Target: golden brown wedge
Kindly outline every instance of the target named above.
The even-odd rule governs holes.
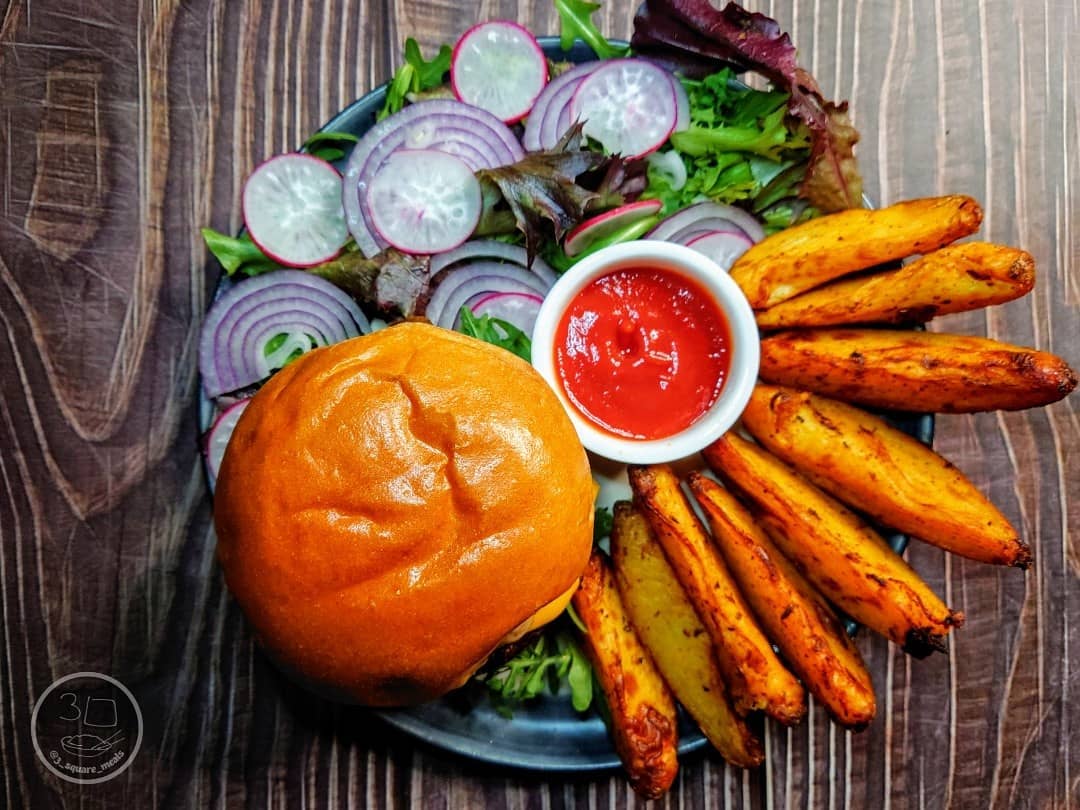
[[[759,384],[742,416],[743,425],[762,445],[829,493],[884,525],[915,536],[948,551],[982,562],[1026,568],[1031,563],[1031,552],[1002,513],[951,463],[912,437],[888,425],[883,419],[841,402],[794,389]]]
[[[610,539],[614,574],[624,605],[638,636],[651,653],[655,664],[677,699],[698,724],[705,736],[726,760],[739,767],[755,767],[764,761],[764,752],[760,742],[732,706],[718,666],[710,637],[641,513],[628,502],[615,503],[613,525]]]
[[[756,507],[755,518],[801,574],[807,578],[826,598],[857,621],[896,642],[916,658],[946,649],[944,638],[954,626],[962,625],[963,615],[948,609],[926,584],[865,522],[762,448],[730,432],[703,451],[709,466]]]
[[[770,236],[748,250],[733,264],[730,274],[756,309],[765,309],[847,274],[912,255],[928,253],[976,231],[982,220],[982,210],[975,200],[966,196],[950,196],[905,201],[882,209],[851,209],[813,219]]]
[[[805,690],[779,660],[734,581],[723,560],[680,489],[679,480],[667,465],[646,466],[631,466],[628,471],[635,504],[643,513],[664,550],[686,592],[705,625],[716,648],[718,662],[734,706],[742,714],[758,709],[784,724],[795,724],[805,715]]]
[[[766,631],[807,688],[839,724],[860,731],[872,721],[875,711],[875,697],[871,678],[856,647],[838,617],[825,600],[794,568],[755,522],[747,509],[726,489],[698,472],[692,472],[688,479],[689,486],[706,515],[715,540],[740,587]]]
[[[1061,357],[980,337],[898,330],[825,328],[779,332],[761,340],[760,377],[767,382],[807,390],[845,401],[879,408],[925,412],[965,413],[992,410],[1018,410],[1046,405],[1061,399],[1074,389],[1078,378]]]
[[[633,789],[645,798],[659,798],[669,789],[677,773],[677,715],[672,695],[634,631],[620,598],[611,570],[601,554],[594,551],[571,603],[585,627],[584,646],[602,689],[611,718],[611,733]]]
[[[966,311],[1003,303],[1027,294],[1035,284],[1034,261],[1029,253],[1015,248],[987,243],[973,242],[945,247],[921,257],[901,268],[851,279],[842,279],[794,297],[756,314],[758,325],[763,329],[881,323],[885,324],[922,323],[940,315]]]

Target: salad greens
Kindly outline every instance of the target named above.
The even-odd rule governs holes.
[[[232,237],[208,227],[201,228],[201,234],[207,247],[223,267],[228,276],[232,276],[239,272],[244,275],[253,276],[267,271],[279,269],[279,265],[264,254],[246,232],[237,237]]]
[[[415,94],[436,88],[443,84],[446,73],[450,70],[452,50],[449,45],[443,44],[436,56],[430,61],[424,60],[417,41],[412,38],[407,38],[404,49],[405,63],[398,69],[387,88],[386,100],[375,120],[381,120],[401,110],[411,94]]]
[[[807,128],[787,114],[789,95],[783,92],[755,90],[738,83],[731,69],[726,68],[698,80],[683,79],[690,101],[690,126],[684,131],[673,133],[670,139],[672,150],[655,155],[649,162],[648,185],[642,197],[662,200],[664,216],[703,199],[726,203],[746,202],[757,214],[789,197],[795,196],[804,177],[810,154],[810,137]],[[773,228],[793,224],[776,214]]]
[[[593,50],[599,59],[608,59],[628,56],[629,48],[612,44],[601,33],[592,19],[593,14],[601,8],[601,4],[580,0],[554,0],[554,6],[559,15],[561,24],[560,45],[564,51],[570,51],[576,39],[581,39]]]
[[[509,322],[487,315],[477,317],[468,307],[464,306],[460,309],[461,331],[465,334],[508,350],[527,362],[531,362],[531,341],[529,336]]]
[[[748,11],[732,1],[720,9],[708,0],[650,0],[642,5],[635,19],[635,31],[630,44],[637,52],[679,68],[684,75],[702,76],[728,66],[757,71],[770,80],[774,87],[789,94],[787,105],[789,114],[806,125],[811,142],[807,169],[799,187],[799,194],[824,213],[862,206],[862,185],[853,150],[859,136],[847,116],[847,102],[837,104],[826,99],[812,75],[797,65],[795,47],[776,21],[763,14]]]
[[[344,158],[347,153],[360,139],[352,133],[335,131],[321,131],[313,134],[304,142],[301,149],[315,157],[331,162]]]
[[[570,633],[565,630],[552,634],[541,633],[526,647],[492,671],[478,677],[485,682],[492,695],[496,710],[505,716],[510,716],[513,705],[546,694],[557,694],[562,681],[566,680],[574,710],[585,712],[593,702],[593,672],[588,660]]]

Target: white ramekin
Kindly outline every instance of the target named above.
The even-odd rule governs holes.
[[[661,241],[639,240],[604,248],[582,259],[561,277],[547,294],[540,309],[532,335],[532,363],[554,390],[568,413],[585,448],[606,458],[625,463],[657,463],[671,461],[689,456],[715,441],[737,422],[749,399],[758,374],[760,354],[759,336],[752,309],[738,286],[716,263],[690,248]],[[726,319],[731,340],[729,371],[716,400],[701,417],[681,432],[659,439],[634,439],[616,435],[598,426],[580,412],[569,400],[555,366],[555,337],[564,313],[576,295],[594,280],[618,269],[654,267],[676,273],[694,281],[711,296]]]

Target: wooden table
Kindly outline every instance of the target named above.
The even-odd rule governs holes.
[[[295,147],[334,112],[389,76],[408,34],[428,49],[462,32],[477,15],[467,2],[328,2],[11,0],[0,5],[0,320],[0,535],[0,609],[4,620],[0,674],[0,807],[524,807],[619,806],[636,802],[620,775],[559,780],[484,769],[394,736],[365,712],[321,703],[284,683],[259,655],[215,565],[211,510],[197,449],[196,350],[199,323],[217,275],[197,235],[201,224],[228,231],[238,227],[240,182],[258,160]],[[768,731],[769,764],[755,773],[738,773],[711,755],[690,758],[666,804],[673,807],[1069,807],[1080,803],[1080,694],[1075,651],[1080,645],[1080,548],[1070,526],[1080,519],[1080,418],[1076,397],[1045,410],[940,418],[936,444],[1000,505],[1038,551],[1029,574],[965,562],[916,543],[910,561],[968,619],[948,655],[915,662],[878,638],[860,637],[880,695],[880,717],[861,735],[836,730],[817,709],[800,728]],[[867,191],[880,202],[953,191],[971,193],[986,203],[985,237],[1026,247],[1037,258],[1039,282],[1033,295],[1001,308],[943,319],[934,328],[992,336],[1056,352],[1080,366],[1080,218],[1077,214],[1080,158],[1076,5],[1065,0],[1025,3],[948,0],[788,0],[755,4],[783,22],[826,91],[852,100]],[[143,749],[123,776],[102,785],[71,785],[48,774],[30,746],[30,715],[36,699],[56,678],[83,669],[112,674],[138,693],[147,727]],[[537,31],[557,30],[548,2],[482,2],[479,17],[515,17]],[[620,0],[606,4],[603,28],[614,37],[629,35],[631,1]]]

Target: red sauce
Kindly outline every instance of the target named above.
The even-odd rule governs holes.
[[[685,429],[702,416],[717,399],[727,374],[730,360],[730,337],[726,320],[714,301],[697,283],[669,270],[637,267],[617,270],[591,282],[573,298],[558,327],[555,342],[555,367],[567,396],[580,413],[603,429],[620,436],[642,439],[666,438]]]

